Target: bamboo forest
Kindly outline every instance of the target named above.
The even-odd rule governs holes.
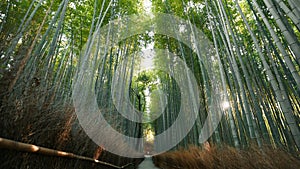
[[[254,169],[296,169],[300,167],[300,0],[1,0],[0,5],[0,169],[7,169],[86,169],[93,168],[110,169],[115,168],[148,169],[230,169],[237,168]]]

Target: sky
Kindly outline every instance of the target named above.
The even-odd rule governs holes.
[[[154,64],[153,61],[154,55],[153,57],[153,52],[149,52],[149,50],[153,50],[154,48],[154,42],[153,42],[149,44],[148,43],[144,49],[143,47],[141,53],[142,57],[141,64],[141,69],[143,70],[147,70],[153,68]],[[143,0],[143,7],[147,15],[153,15],[151,11],[152,6],[152,2],[149,0]],[[154,32],[149,32],[148,35],[153,37],[154,36]]]

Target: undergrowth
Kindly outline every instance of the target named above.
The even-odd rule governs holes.
[[[175,169],[179,168],[186,169],[298,169],[300,165],[300,161],[299,158],[283,150],[270,148],[272,147],[264,146],[263,148],[259,148],[255,146],[250,146],[249,148],[241,150],[225,145],[221,146],[212,146],[208,149],[202,149],[198,147],[192,146],[185,150],[180,150],[171,152],[167,152],[153,157],[153,160],[156,166],[162,169]]]

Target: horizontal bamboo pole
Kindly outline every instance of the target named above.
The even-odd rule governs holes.
[[[83,160],[87,161],[91,161],[91,162],[108,166],[120,169],[125,168],[131,165],[133,165],[133,163],[129,163],[125,165],[121,166],[117,166],[112,164],[88,157],[82,156],[67,152],[56,150],[38,146],[31,144],[24,143],[11,140],[3,138],[0,137],[0,148],[2,148],[14,150],[41,154],[50,156],[65,157],[70,158]]]

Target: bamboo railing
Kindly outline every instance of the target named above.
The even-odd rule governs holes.
[[[125,168],[131,165],[135,165],[133,163],[129,163],[125,165],[121,166],[114,165],[106,162],[100,161],[99,160],[88,157],[83,156],[74,154],[72,153],[56,150],[38,146],[31,144],[24,143],[11,140],[3,138],[0,137],[0,149],[2,148],[7,149],[21,151],[33,153],[36,153],[51,156],[64,157],[68,158],[77,159],[88,161],[99,164],[109,166],[111,167],[120,169]]]

